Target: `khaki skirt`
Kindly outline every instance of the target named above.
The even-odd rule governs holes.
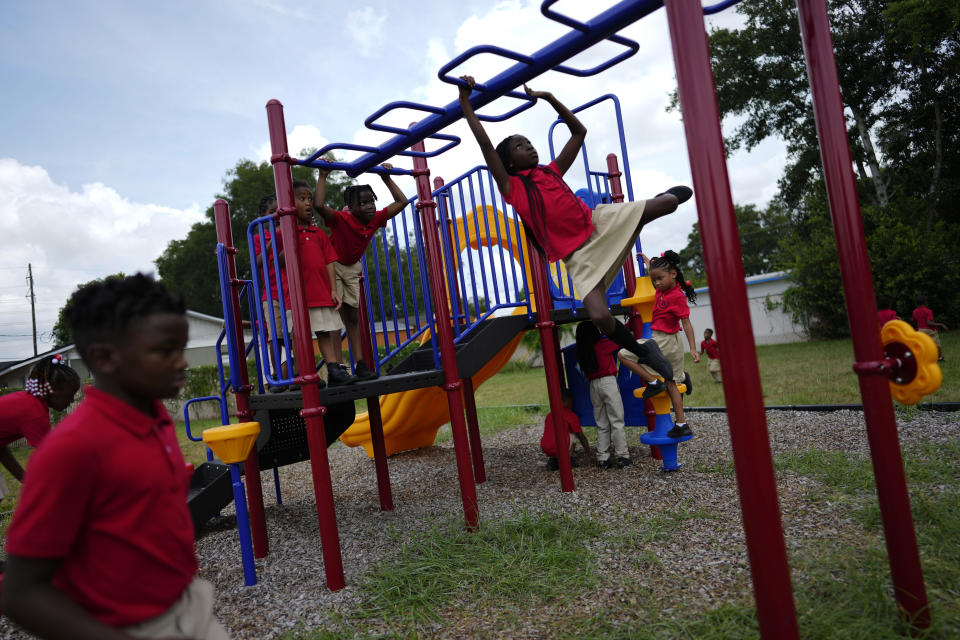
[[[645,200],[632,202],[603,204],[597,206],[593,213],[594,230],[585,242],[564,259],[566,269],[573,282],[577,297],[581,299],[601,283],[603,291],[607,290],[620,271],[624,261],[631,252],[639,235]]]

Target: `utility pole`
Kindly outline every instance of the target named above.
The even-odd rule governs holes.
[[[30,291],[29,296],[31,304],[31,310],[33,334],[33,348],[34,356],[38,356],[37,341],[36,319],[35,308],[34,282],[32,274],[32,264],[28,263],[28,275],[29,289]]]

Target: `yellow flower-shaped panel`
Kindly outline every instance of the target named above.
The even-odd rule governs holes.
[[[938,352],[934,341],[927,335],[917,331],[904,321],[893,320],[882,326],[881,337],[885,357],[896,357],[905,360],[914,360],[916,372],[912,379],[903,379],[899,383],[896,376],[891,377],[890,384],[891,395],[902,404],[915,405],[925,396],[936,392],[940,387],[942,380],[942,372],[937,363]]]
[[[255,421],[235,424],[229,424],[204,430],[202,436],[204,442],[214,453],[218,457],[227,464],[243,462],[248,456],[260,432],[260,425]]]

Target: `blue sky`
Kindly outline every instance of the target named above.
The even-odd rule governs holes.
[[[287,0],[179,1],[157,2],[6,0],[0,8],[0,80],[5,98],[0,107],[0,229],[6,239],[0,261],[0,360],[32,356],[25,280],[27,263],[33,264],[37,292],[38,328],[44,338],[56,319],[56,313],[77,283],[118,271],[154,270],[153,261],[172,239],[182,238],[219,191],[225,172],[241,158],[264,159],[268,150],[264,103],[274,97],[284,103],[291,152],[330,141],[376,143],[384,136],[363,130],[364,117],[394,99],[447,104],[457,93],[435,77],[440,65],[471,46],[490,42],[531,53],[566,32],[539,15],[539,2],[526,1],[292,2]],[[602,75],[582,80],[551,73],[535,83],[573,107],[612,90],[623,102],[637,198],[691,178],[679,115],[663,110],[675,80],[662,9],[624,32],[642,43],[639,54]],[[772,143],[730,160],[735,201],[765,203],[773,194],[784,159],[781,145]],[[642,239],[650,251],[683,247],[697,212],[689,204]],[[556,115],[543,104],[512,121],[489,127],[491,138],[522,131],[545,151],[547,127]],[[475,143],[466,136],[462,145],[432,163],[433,174],[453,177],[481,161]],[[616,148],[608,114],[585,116],[596,163]],[[611,5],[561,0],[555,8],[585,19]],[[504,65],[481,55],[461,70],[481,79],[496,74]],[[396,112],[386,122],[406,124],[418,116],[413,112]],[[608,55],[602,46],[577,58],[582,63]],[[408,194],[414,191],[412,179],[401,177],[397,182]],[[720,14],[719,24],[735,24],[737,16]],[[460,122],[450,132],[470,136]]]

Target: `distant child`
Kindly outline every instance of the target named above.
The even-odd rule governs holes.
[[[938,361],[943,361],[942,347],[938,331],[938,329],[945,331],[949,329],[945,324],[933,321],[933,313],[926,305],[927,301],[925,296],[919,294],[916,298],[917,307],[912,311],[912,317],[918,331],[929,335],[934,341],[938,350]]]
[[[56,427],[32,456],[20,499],[6,538],[7,560],[2,593],[2,612],[35,636],[46,639],[179,638],[224,640],[229,637],[213,615],[214,586],[196,577],[197,561],[194,550],[194,530],[186,499],[190,479],[178,444],[177,431],[160,399],[175,397],[184,387],[188,328],[183,300],[143,274],[87,284],[73,293],[65,312],[80,355],[95,377],[94,386],[86,388],[83,402]]]
[[[578,157],[587,130],[575,115],[549,92],[534,91],[524,86],[527,96],[549,102],[572,134],[554,161],[540,166],[537,152],[526,137],[517,134],[507,137],[494,148],[473,109],[470,99],[475,82],[471,76],[462,76],[466,86],[460,86],[459,101],[465,117],[481,149],[488,168],[505,200],[512,206],[525,225],[527,232],[550,262],[563,260],[591,320],[602,333],[668,379],[673,377],[673,371],[655,343],[640,344],[623,324],[614,318],[607,305],[606,292],[629,255],[644,225],[673,212],[693,194],[688,187],[678,186],[645,201],[598,205],[593,211],[573,193],[562,177]]]
[[[378,375],[362,360],[357,308],[360,303],[359,277],[362,272],[361,260],[375,232],[403,210],[408,205],[408,199],[388,174],[382,174],[381,178],[395,200],[383,209],[377,210],[375,204],[375,195],[370,185],[356,185],[347,187],[344,192],[344,210],[337,210],[325,205],[325,189],[329,169],[319,169],[314,205],[320,212],[331,234],[330,239],[339,259],[334,263],[336,277],[336,289],[341,300],[340,315],[346,330],[349,345],[356,361],[355,374],[359,380],[375,379]],[[383,167],[389,170],[393,168],[390,163],[382,163]],[[338,362],[342,362],[342,350],[338,349]]]
[[[283,357],[283,340],[278,337],[283,332],[283,319],[278,288],[276,272],[273,268],[272,252],[268,252],[268,259],[264,264],[259,236],[255,239],[254,248],[257,265],[263,281],[265,264],[269,272],[271,304],[268,305],[268,295],[265,289],[261,295],[269,347],[268,352],[273,367],[276,371],[278,366],[272,345],[273,339],[279,339],[280,346],[278,350],[281,358]],[[280,284],[286,309],[285,313],[290,342],[293,350],[292,315],[290,309],[290,297],[285,270],[282,266],[278,269],[280,273]],[[258,217],[262,217],[275,214],[278,206],[275,194],[270,193],[263,196],[260,201],[258,213]],[[264,240],[268,247],[271,239],[270,232],[264,227],[262,233]],[[286,363],[282,363],[279,368],[283,377],[288,376]],[[286,387],[271,387],[271,391],[284,391]],[[276,336],[272,324],[276,327]],[[269,320],[273,317],[273,323]]]
[[[716,383],[722,383],[721,374],[719,347],[718,342],[713,339],[713,329],[707,328],[704,332],[704,340],[701,342],[699,354],[702,357],[705,352],[708,357],[708,371]]]
[[[50,410],[63,411],[71,404],[80,386],[80,379],[76,371],[64,363],[61,354],[50,357],[44,357],[33,366],[26,381],[24,391],[10,393],[0,397],[0,462],[14,478],[23,483],[24,470],[7,446],[20,438],[25,438],[30,446],[37,447],[51,431]],[[0,475],[0,500],[7,495],[7,485]]]
[[[892,303],[889,297],[890,296],[880,295],[877,298],[877,312],[878,326],[881,328],[888,322],[899,318],[895,310],[892,309]]]
[[[309,312],[311,330],[315,333],[318,346],[327,366],[327,384],[334,386],[356,383],[357,377],[351,374],[338,361],[341,357],[341,343],[340,332],[342,325],[338,313],[341,303],[336,287],[335,263],[338,257],[326,232],[313,223],[313,194],[307,182],[293,180],[293,187],[298,227],[298,240],[304,292]],[[280,260],[284,264],[283,248],[278,244]],[[301,374],[312,373],[301,366]],[[268,244],[267,252],[273,251]]]
[[[581,370],[589,382],[589,390],[593,413],[597,428],[597,465],[605,470],[612,467],[609,450],[612,436],[617,467],[622,469],[631,463],[625,436],[624,421],[624,408],[617,380],[619,365],[616,355],[620,348],[617,344],[602,335],[592,322],[581,322],[576,329],[576,347],[577,359]]]
[[[570,442],[570,433],[575,434],[586,456],[590,456],[590,445],[582,431],[577,415],[573,410],[573,393],[567,389],[562,389],[562,396],[563,407],[561,419],[564,425],[560,428],[561,440],[565,445]],[[544,431],[540,444],[541,449],[548,458],[547,463],[547,470],[557,470],[559,466],[557,456],[556,440],[554,434],[554,417],[551,412],[545,417]],[[573,456],[576,446],[575,442],[570,445],[570,456]],[[579,466],[572,461],[572,466]]]
[[[676,417],[675,426],[666,434],[673,439],[693,434],[686,422],[681,397],[676,383],[685,383],[688,395],[692,390],[692,381],[688,373],[683,372],[684,348],[679,334],[681,327],[687,338],[694,363],[700,362],[700,356],[696,349],[693,327],[689,319],[688,301],[695,302],[696,294],[692,286],[684,280],[678,256],[674,251],[666,251],[663,256],[650,259],[641,254],[647,271],[656,290],[651,326],[653,338],[672,366],[673,378],[666,380],[666,389],[671,399]],[[621,351],[619,357],[624,364],[643,378],[646,373],[630,351]]]

